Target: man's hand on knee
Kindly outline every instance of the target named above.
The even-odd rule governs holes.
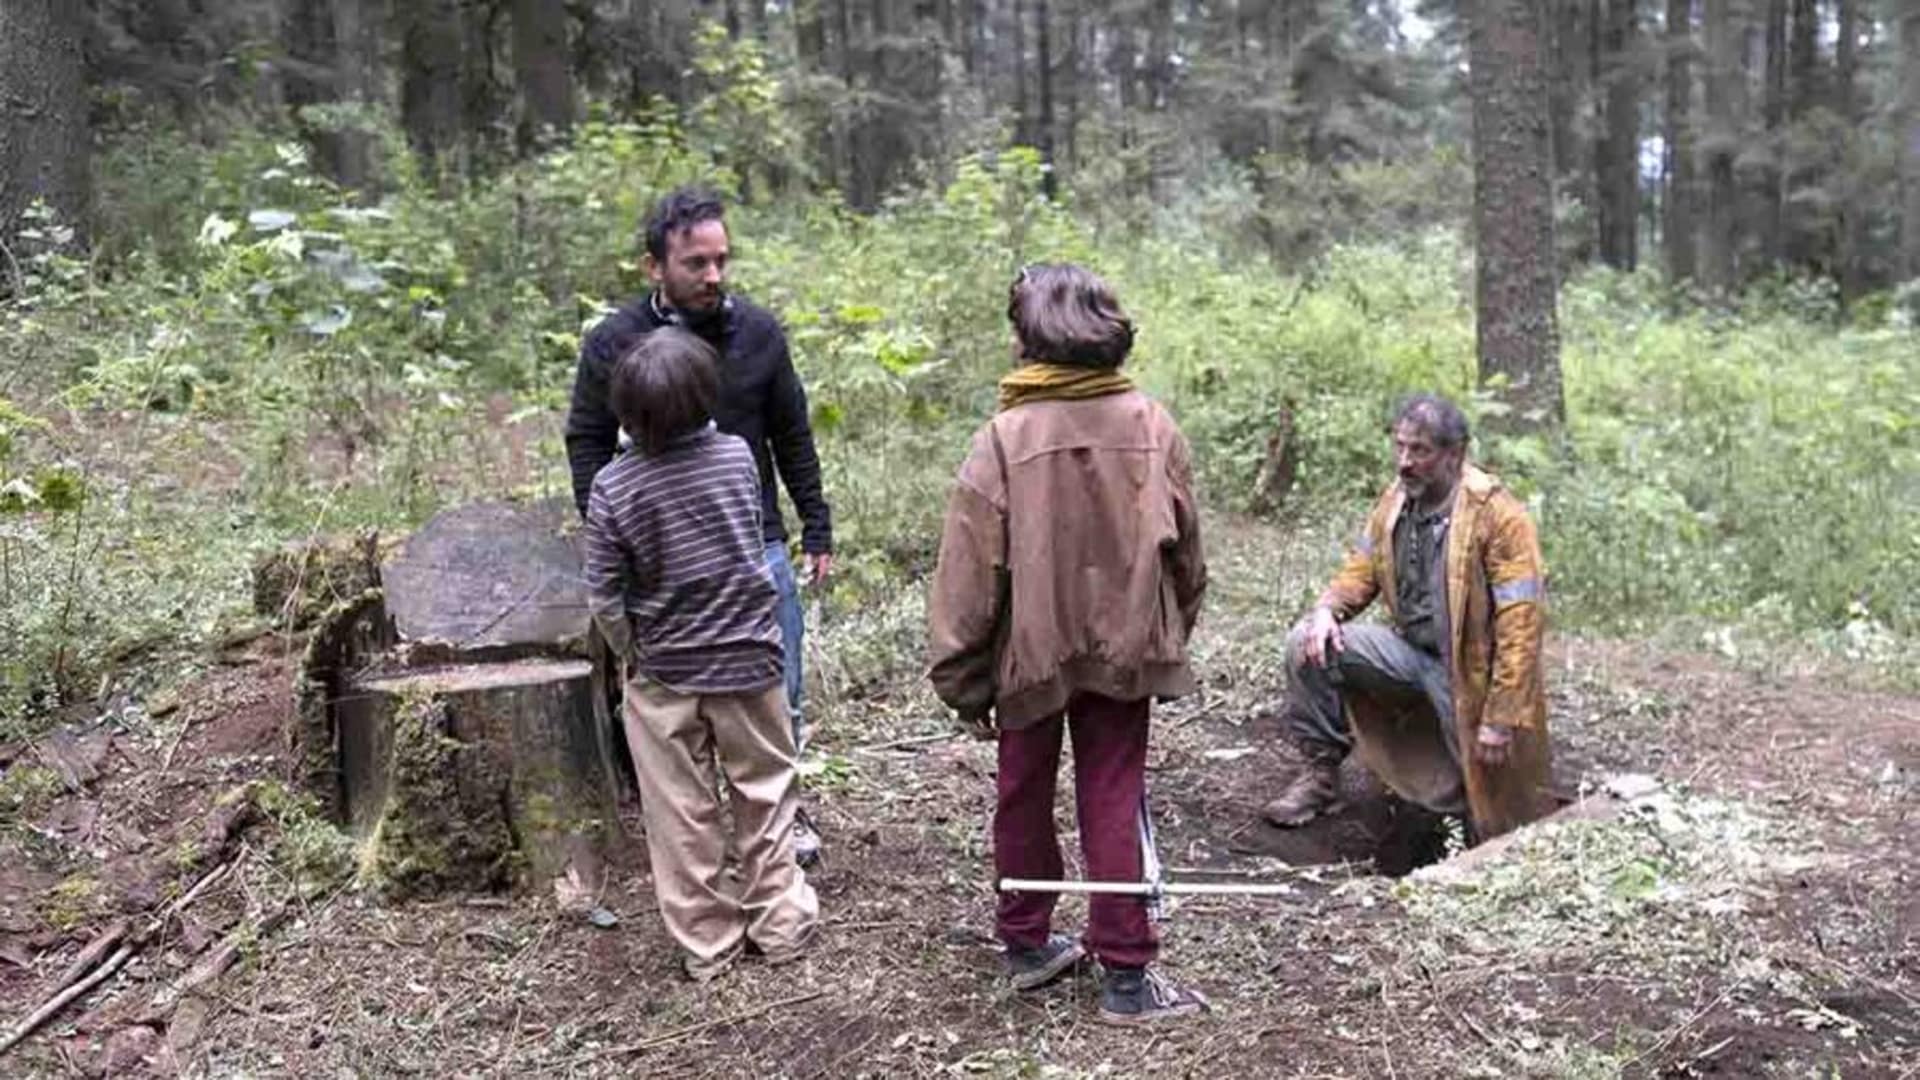
[[[1476,758],[1483,766],[1496,767],[1505,765],[1510,758],[1513,729],[1502,725],[1484,724],[1479,727],[1474,752]]]
[[[1318,667],[1325,667],[1334,655],[1344,650],[1344,634],[1341,626],[1330,608],[1323,605],[1314,607],[1307,620],[1304,638],[1304,655],[1309,662]]]

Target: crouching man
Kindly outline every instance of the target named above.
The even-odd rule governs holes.
[[[1423,394],[1408,398],[1396,415],[1392,433],[1397,479],[1382,495],[1339,573],[1288,639],[1287,728],[1306,758],[1306,767],[1263,812],[1280,827],[1304,825],[1335,802],[1339,764],[1352,748],[1394,793],[1436,812],[1467,816],[1475,842],[1509,831],[1552,808],[1547,789],[1549,749],[1542,665],[1545,571],[1533,523],[1522,504],[1499,480],[1466,461],[1469,427],[1459,408],[1441,397]],[[1385,599],[1390,625],[1349,625],[1378,595]]]

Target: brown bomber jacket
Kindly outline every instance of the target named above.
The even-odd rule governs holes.
[[[1021,728],[1061,710],[1071,695],[1082,690],[1121,700],[1175,697],[1195,689],[1186,646],[1207,586],[1188,444],[1165,408],[1136,389],[1088,399],[1031,401],[995,415],[975,436],[950,498],[929,605],[930,678],[943,702],[962,711],[992,704],[1002,728]]]

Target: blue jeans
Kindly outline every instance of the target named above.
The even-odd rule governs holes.
[[[804,618],[797,581],[785,542],[774,542],[767,545],[766,557],[778,594],[776,617],[782,636],[784,659],[784,680],[791,717],[796,755],[805,747],[807,731],[803,708],[804,679],[803,660]]]

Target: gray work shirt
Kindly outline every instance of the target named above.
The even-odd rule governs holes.
[[[1394,526],[1393,535],[1396,587],[1396,619],[1399,632],[1410,644],[1434,656],[1442,655],[1445,593],[1442,579],[1445,547],[1452,505],[1450,500],[1435,510],[1423,512],[1410,501],[1403,508]]]

